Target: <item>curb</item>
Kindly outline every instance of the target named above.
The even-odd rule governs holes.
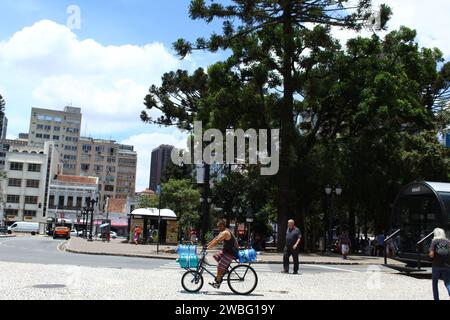
[[[65,247],[60,249],[73,254],[93,255],[98,256],[105,256],[124,257],[137,258],[150,259],[171,260],[175,260],[179,257],[171,257],[156,255],[144,255],[130,254],[126,254],[99,252],[92,252],[76,250]],[[336,262],[329,262],[307,261],[300,261],[300,265],[332,265],[345,266],[368,265],[375,265],[378,263],[370,263],[350,262],[346,263]],[[252,264],[275,264],[282,265],[284,262],[272,261],[257,261]],[[62,247],[66,244],[64,243],[58,247]]]

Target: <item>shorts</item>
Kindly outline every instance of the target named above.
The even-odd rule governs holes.
[[[350,250],[349,245],[345,244],[344,244],[342,245],[341,246],[341,250],[343,255],[347,255],[348,254]]]
[[[225,271],[229,269],[227,268],[231,265],[232,261],[236,259],[233,255],[221,251],[219,252],[213,256],[216,261],[218,262],[218,270],[223,271]]]

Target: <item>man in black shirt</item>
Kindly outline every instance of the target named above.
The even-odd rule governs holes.
[[[289,273],[289,259],[292,254],[294,265],[294,274],[298,274],[299,266],[299,247],[301,240],[302,236],[300,231],[295,225],[294,220],[289,220],[288,224],[288,228],[286,234],[286,244],[284,252],[283,265],[284,263],[284,269],[283,273]]]

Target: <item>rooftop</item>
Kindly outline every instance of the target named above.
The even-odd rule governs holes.
[[[66,183],[85,184],[90,184],[94,185],[98,184],[98,178],[96,177],[86,177],[80,176],[62,175],[58,175],[56,180],[59,182]]]

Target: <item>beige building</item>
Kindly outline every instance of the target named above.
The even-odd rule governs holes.
[[[134,150],[134,146],[121,145],[112,140],[106,140],[81,137],[79,141],[77,158],[78,160],[76,175],[85,176],[94,176],[99,178],[99,198],[100,210],[103,211],[107,196],[111,199],[126,199],[130,196],[134,196],[135,190],[137,159],[137,154]]]
[[[63,111],[36,108],[32,108],[30,121],[29,134],[29,139],[28,144],[32,147],[43,147],[46,141],[54,141],[55,147],[60,149],[61,153],[61,160],[63,164],[63,170],[64,174],[72,175],[76,173],[77,163],[78,144],[80,137],[80,132],[82,116],[80,108],[69,107],[65,107]]]

